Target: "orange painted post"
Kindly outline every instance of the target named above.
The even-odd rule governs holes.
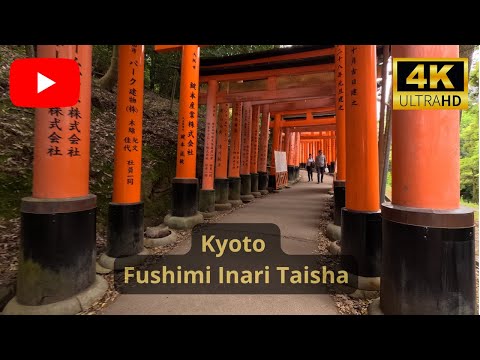
[[[165,217],[164,222],[167,226],[176,229],[183,229],[190,228],[199,223],[203,222],[203,218],[202,214],[198,212],[198,204],[197,200],[198,188],[198,180],[196,176],[197,127],[198,117],[198,103],[200,52],[198,45],[184,45],[182,51],[180,86],[179,111],[179,120],[177,146],[177,152],[176,175],[172,182],[172,212]]]
[[[306,143],[302,142],[300,144],[300,157],[299,161],[300,167],[303,167],[303,162],[305,158],[305,144]]]
[[[286,152],[286,157],[287,165],[289,164],[290,150],[291,139],[291,135],[292,133],[290,128],[286,128],[285,131],[284,142],[283,146],[282,151]]]
[[[281,129],[281,115],[275,114],[274,118],[273,139],[272,150],[269,179],[268,187],[274,190],[276,189],[276,180],[275,157],[275,151],[280,151]]]
[[[217,127],[217,139],[215,173],[215,210],[224,211],[231,209],[232,205],[228,200],[229,184],[227,175],[228,155],[228,141],[230,117],[229,104],[220,104],[219,109]]]
[[[346,106],[347,110],[346,125],[346,143],[349,150],[346,160],[347,169],[346,178],[346,207],[342,209],[341,234],[341,247],[342,255],[351,255],[356,261],[359,267],[353,267],[349,264],[343,264],[348,272],[358,276],[357,288],[367,290],[378,290],[380,284],[381,244],[382,233],[378,186],[379,176],[377,163],[378,159],[376,100],[377,87],[376,76],[376,45],[352,45],[345,47],[346,57]]]
[[[269,109],[269,105],[263,105],[261,111],[261,128],[259,144],[258,163],[258,172],[259,176],[258,185],[259,192],[263,195],[269,194],[267,189],[269,177],[267,171],[267,165],[268,147],[270,118]]]
[[[345,89],[345,45],[337,45],[335,58],[336,66],[335,74],[336,84],[336,109],[335,113],[336,117],[336,128],[337,150],[337,170],[335,187],[341,187],[345,188],[346,172],[346,129],[345,124],[346,109],[345,102],[346,98]],[[343,200],[345,197],[345,189],[341,190],[338,190],[339,194],[338,196],[341,196],[340,192],[343,192]],[[335,225],[340,225],[338,218],[338,224],[337,223],[337,217],[335,217]],[[344,207],[344,199],[343,204],[339,203],[338,206]],[[337,199],[335,202],[335,209],[337,209]]]
[[[254,197],[251,193],[251,177],[250,173],[251,147],[251,134],[252,112],[252,107],[251,103],[246,102],[243,107],[242,130],[241,139],[242,137],[241,146],[241,167],[240,171],[241,183],[241,200],[244,202],[248,202],[253,201]]]
[[[333,154],[332,161],[334,162],[333,167],[333,172],[336,173],[337,154],[337,145],[335,131],[332,131],[333,136],[332,140],[332,144]]]
[[[287,162],[288,180],[291,185],[295,180],[295,147],[296,143],[295,138],[295,132],[289,131],[287,135],[287,140],[286,144],[287,150]]]
[[[394,110],[392,114],[392,202],[383,202],[382,207],[383,230],[382,273],[380,308],[386,314],[475,314],[477,310],[475,274],[475,233],[473,209],[460,206],[460,165],[459,110],[420,110],[402,111]],[[392,58],[459,58],[459,45],[400,46],[392,45]]]
[[[243,203],[240,197],[241,195],[240,161],[241,136],[242,126],[242,102],[234,102],[232,109],[232,121],[230,137],[229,164],[228,170],[229,184],[229,201],[233,206],[237,206]]]
[[[301,157],[300,159],[301,151],[300,132],[297,131],[295,134],[296,138],[295,155],[295,181],[298,181],[300,174],[299,169],[300,171],[300,167]]]
[[[109,205],[108,215],[107,246],[106,254],[102,254],[98,262],[102,267],[114,270],[114,265],[110,258],[122,258],[122,263],[135,265],[136,255],[144,251],[144,224],[143,220],[144,206],[141,200],[142,137],[143,102],[144,80],[144,45],[119,45],[118,74],[115,145],[112,201]]]
[[[255,197],[261,197],[261,193],[259,192],[258,181],[259,176],[258,173],[258,154],[259,132],[259,128],[260,106],[256,105],[252,107],[251,134],[250,159],[251,190],[251,194]]]
[[[82,310],[77,302],[73,303],[68,299],[80,295],[85,296],[85,290],[90,289],[90,295],[82,305],[88,307],[104,295],[107,287],[106,282],[95,275],[96,241],[96,196],[89,193],[90,126],[91,96],[91,71],[92,45],[38,45],[38,58],[63,58],[75,60],[79,66],[80,74],[80,96],[77,102],[68,107],[36,108],[35,113],[35,125],[32,196],[23,198],[21,202],[21,233],[19,264],[16,286],[16,295],[3,310],[3,314],[44,314],[47,310],[46,305],[56,306],[66,314],[74,314]]]
[[[144,61],[144,45],[119,45],[118,85],[117,96],[117,115],[115,143],[113,185],[112,204],[133,204],[141,202],[142,121],[143,115]]]
[[[215,212],[215,194],[214,185],[216,134],[217,106],[216,96],[217,98],[218,82],[215,80],[209,80],[208,82],[206,112],[206,125],[205,130],[204,153],[202,185],[199,196],[199,211],[206,217],[211,217]]]
[[[332,157],[333,159],[332,152],[332,141],[329,137],[329,139],[326,139],[327,147],[328,151],[327,162],[329,169],[330,172],[332,172],[331,167]],[[327,134],[327,136],[331,136],[331,131],[328,131]]]
[[[85,197],[89,195],[89,168],[90,146],[90,104],[84,104],[80,102],[69,108],[36,108],[35,113],[35,136],[33,170],[33,182],[32,197],[42,199],[59,199]],[[61,45],[57,46],[40,46],[38,50],[38,57],[65,58],[75,59],[79,56],[88,57],[85,53],[91,51],[86,47],[78,45]],[[85,73],[92,59],[85,59],[81,69],[83,84],[81,88],[81,96],[90,98],[90,94],[84,94],[91,89],[91,77]]]

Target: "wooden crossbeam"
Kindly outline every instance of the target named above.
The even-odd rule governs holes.
[[[330,139],[334,139],[337,137],[333,136],[309,136],[301,135],[300,140],[301,142],[305,142],[313,140]]]
[[[323,64],[307,66],[290,67],[286,68],[266,70],[246,72],[239,73],[221,74],[217,74],[204,76],[200,76],[200,82],[206,82],[210,80],[225,81],[233,81],[248,80],[265,79],[269,77],[276,76],[293,75],[313,73],[323,72],[334,71],[335,67],[335,64],[329,64]]]
[[[231,94],[224,92],[219,92],[217,95],[217,103],[226,103],[252,101],[263,101],[268,100],[277,102],[294,99],[304,99],[333,97],[335,93],[335,84],[329,84],[331,83],[320,86],[311,86],[298,88],[282,89],[271,90],[249,91]],[[201,94],[199,98],[199,104],[206,104],[206,94]]]
[[[269,108],[273,109],[273,113],[278,112],[292,110],[303,110],[313,108],[326,107],[330,107],[334,106],[335,99],[332,95],[331,97],[312,98],[306,99],[286,99],[278,101],[272,100],[252,101],[252,105],[270,104]]]
[[[307,132],[312,132],[323,131],[336,130],[336,125],[316,125],[318,126],[313,126],[307,127],[309,126],[298,127],[294,127],[290,128],[291,132],[302,132],[300,133]]]
[[[301,52],[291,54],[277,55],[270,56],[257,59],[247,60],[232,62],[227,64],[209,65],[202,65],[202,68],[214,69],[217,68],[226,68],[230,66],[247,65],[253,64],[270,63],[281,61],[297,59],[304,59],[314,57],[326,56],[334,54],[335,49],[333,47],[331,48]]]
[[[325,118],[309,120],[285,120],[281,121],[281,127],[285,128],[286,127],[308,127],[326,125],[335,125],[336,121],[335,117],[325,117]],[[269,124],[272,129],[273,127],[274,122],[273,121]]]
[[[305,115],[308,113],[317,113],[315,114],[330,113],[335,112],[335,107],[331,106],[333,107],[322,107],[303,109],[294,109],[290,110],[278,111],[272,110],[270,107],[270,114],[275,115],[275,114],[283,116],[284,115]]]

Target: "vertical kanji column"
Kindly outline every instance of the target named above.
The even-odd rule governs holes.
[[[144,45],[119,45],[118,83],[117,96],[115,149],[114,154],[113,190],[112,201],[109,205],[107,236],[107,252],[99,258],[99,265],[109,269],[115,269],[114,259],[122,258],[121,264],[117,261],[118,267],[133,264],[138,260],[135,256],[144,250],[143,234],[144,230],[144,207],[141,198],[142,139],[143,98],[144,84]]]
[[[198,180],[196,177],[196,159],[197,137],[198,103],[199,74],[200,60],[200,51],[198,45],[184,45],[182,53],[179,108],[179,121],[177,147],[176,177],[172,180],[172,212],[165,217],[164,222],[167,226],[176,229],[183,229],[190,228],[199,223],[203,222],[203,215],[197,211],[198,207],[197,199],[198,189]]]
[[[203,214],[205,218],[212,217],[215,213],[215,192],[214,188],[215,164],[216,127],[217,107],[217,101],[216,99],[218,87],[218,82],[215,80],[208,81],[206,112],[206,122],[204,148],[203,176],[202,179],[202,188],[199,195],[199,209]]]
[[[224,211],[231,209],[232,205],[229,201],[229,183],[227,175],[228,165],[228,141],[230,116],[228,102],[219,106],[217,129],[216,163],[215,164],[215,210]]]
[[[241,136],[242,118],[242,102],[234,102],[232,108],[232,120],[230,138],[229,163],[228,166],[229,188],[229,201],[233,206],[237,206],[243,203],[240,197],[241,195],[240,161]]]
[[[272,155],[270,168],[269,181],[268,186],[272,191],[276,191],[276,178],[275,157],[275,151],[280,151],[281,139],[282,133],[281,128],[281,124],[282,118],[280,114],[275,114],[274,119],[273,135],[272,144]]]
[[[250,152],[251,142],[251,137],[252,107],[251,103],[247,102],[243,104],[242,132],[241,135],[241,166],[240,170],[241,184],[241,200],[247,203],[253,200],[255,198],[251,193],[251,186],[250,163],[251,156]]]
[[[376,99],[376,45],[361,45],[359,46],[346,46],[346,92],[347,96],[346,139],[349,152],[347,156],[346,193],[346,207],[342,209],[341,234],[341,255],[351,255],[355,262],[346,261],[346,257],[342,258],[344,268],[358,280],[357,288],[363,290],[379,290],[380,283],[381,257],[381,243],[382,235],[378,185],[379,179],[378,166],[370,166],[378,162]]]
[[[269,176],[267,172],[268,141],[269,139],[269,125],[270,121],[269,106],[264,104],[262,107],[262,115],[259,145],[258,162],[258,175],[259,173],[258,186],[259,192],[263,195],[269,194],[267,189]]]
[[[382,203],[383,234],[381,297],[381,310],[386,314],[475,314],[477,310],[475,275],[475,234],[473,209],[460,206],[460,168],[459,110],[416,110],[404,111],[394,110],[392,120],[392,202]],[[394,46],[391,51],[394,58],[459,58],[459,45],[405,46]],[[415,159],[415,172],[412,174],[412,159]]]
[[[341,210],[345,205],[346,162],[346,112],[345,75],[346,71],[345,64],[345,45],[337,45],[335,49],[335,72],[336,94],[336,109],[335,113],[336,117],[337,158],[337,168],[336,179],[334,182],[334,225],[339,226],[341,225]]]
[[[261,197],[258,186],[258,177],[259,179],[258,170],[258,151],[259,129],[260,105],[253,105],[252,108],[251,134],[250,160],[251,189],[251,194],[255,197]]]
[[[32,196],[23,198],[21,204],[21,234],[19,266],[17,277],[16,296],[5,307],[4,314],[76,314],[103,296],[108,286],[105,280],[95,275],[96,241],[96,196],[89,193],[90,126],[91,96],[91,73],[92,45],[38,45],[38,58],[68,58],[76,61],[80,70],[80,94],[78,102],[69,107],[39,108],[35,109],[35,129]]]

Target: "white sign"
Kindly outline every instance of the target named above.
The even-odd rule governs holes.
[[[277,173],[280,172],[286,172],[288,171],[287,166],[286,156],[286,152],[276,151],[274,152],[275,160],[275,170]]]

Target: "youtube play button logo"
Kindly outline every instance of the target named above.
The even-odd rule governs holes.
[[[40,93],[51,86],[57,83],[42,74],[38,72],[37,75],[37,93]]]
[[[78,101],[80,93],[80,71],[77,63],[73,59],[55,58],[37,58],[33,59],[22,59],[16,60],[11,64],[10,71],[10,97],[13,104],[19,107],[43,108],[64,107],[74,106]]]

